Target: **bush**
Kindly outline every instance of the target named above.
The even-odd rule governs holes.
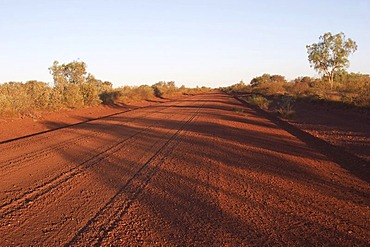
[[[287,96],[282,96],[279,102],[278,103],[277,112],[281,117],[286,118],[291,118],[294,114],[295,113],[294,108],[295,99],[293,97]]]
[[[283,94],[286,92],[285,87],[287,83],[287,82],[284,76],[278,75],[263,74],[262,76],[256,77],[252,79],[250,83],[252,90],[253,93],[258,93],[268,95]]]
[[[14,110],[12,106],[12,101],[9,95],[0,94],[0,115],[7,116],[14,115]]]
[[[370,108],[370,83],[354,97],[354,104],[361,107],[365,107]]]
[[[153,87],[155,97],[164,98],[162,97],[168,96],[172,96],[176,95],[181,94],[179,89],[176,87],[175,82],[172,81],[168,82],[164,82],[162,81],[152,85],[152,89]]]
[[[99,94],[99,97],[103,104],[111,105],[115,104],[118,99],[122,96],[122,92],[119,90],[113,90],[111,91],[106,91]]]
[[[204,86],[202,87],[198,87],[198,86],[195,88],[186,88],[184,85],[182,86],[178,89],[180,94],[185,95],[190,95],[200,93],[211,91],[213,89]]]
[[[102,101],[100,100],[99,93],[99,89],[96,83],[92,82],[88,82],[81,85],[80,88],[83,100],[84,105],[87,106],[94,106],[99,105]]]
[[[69,108],[78,108],[83,106],[84,104],[84,99],[80,89],[80,86],[76,84],[73,84],[69,83],[71,84],[66,84],[63,89],[63,105],[64,105]]]
[[[274,82],[276,83],[262,84],[260,87],[261,92],[264,92],[264,94],[271,95],[284,94],[286,92],[284,87],[285,83],[283,82]]]
[[[33,108],[39,110],[45,110],[49,108],[50,100],[50,96],[52,89],[49,85],[43,82],[37,81],[29,81],[24,84],[24,88],[29,96],[32,102]]]
[[[50,110],[58,110],[64,108],[65,108],[64,103],[63,96],[63,92],[60,88],[54,87],[51,91],[50,96],[48,108]]]
[[[270,101],[266,98],[262,96],[258,95],[254,95],[252,96],[247,98],[247,100],[250,104],[255,105],[259,107],[264,110],[268,110],[270,105],[271,101]]]
[[[147,85],[143,85],[138,87],[136,86],[125,86],[118,89],[120,95],[118,99],[118,101],[126,103],[128,103],[136,101],[148,100],[154,98],[154,89],[151,87]]]
[[[12,116],[17,115],[19,116],[32,114],[35,109],[33,102],[32,95],[28,94],[26,88],[23,83],[17,82],[10,82],[2,85],[0,91],[1,99],[2,103],[1,104],[3,108],[1,110],[3,115]]]
[[[86,71],[86,65],[84,62],[76,61],[66,64],[59,64],[56,60],[49,69],[54,79],[54,85],[52,88],[46,83],[38,81],[29,81],[25,83],[19,82],[11,82],[0,84],[0,116],[18,116],[33,115],[39,111],[59,110],[65,108],[77,108],[87,106],[94,106],[102,103],[107,104],[113,104],[118,101],[125,102],[129,102],[147,100],[157,97],[171,96],[190,93],[195,93],[210,90],[207,88],[202,88],[190,89],[183,86],[180,89],[175,86],[175,82],[159,82],[151,86],[145,85],[132,87],[128,86],[113,90],[112,83],[105,81],[98,80],[91,74]]]

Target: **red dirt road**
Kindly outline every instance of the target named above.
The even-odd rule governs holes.
[[[270,245],[293,246],[370,246],[370,184],[366,180],[343,168],[325,155],[325,151],[314,148],[226,94],[214,92],[154,105],[45,133],[0,144],[0,246],[61,246],[90,246],[94,245],[111,246],[143,245],[172,246],[194,245],[205,246],[255,246]]]

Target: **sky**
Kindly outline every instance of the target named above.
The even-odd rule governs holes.
[[[0,82],[37,80],[52,83],[52,78],[48,69],[56,59],[60,63],[68,63],[74,61],[84,61],[87,65],[87,71],[99,79],[112,82],[114,86],[152,84],[161,81],[175,81],[176,85],[220,87],[237,83],[242,80],[247,83],[254,77],[267,73],[284,75],[288,80],[301,76],[319,76],[308,63],[306,45],[318,42],[320,36],[327,32],[337,33],[344,32],[347,38],[357,41],[358,49],[350,58],[349,71],[370,74],[370,0],[313,0],[309,1],[297,0],[260,0],[256,1],[238,0],[53,0],[0,0]]]

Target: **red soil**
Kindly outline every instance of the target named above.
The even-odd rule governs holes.
[[[370,246],[370,188],[367,162],[363,161],[360,168],[348,164],[358,155],[347,152],[337,157],[333,155],[338,149],[329,143],[321,143],[312,136],[293,126],[252,108],[223,93],[214,92],[166,102],[62,128],[9,141],[4,140],[31,133],[29,120],[15,121],[11,125],[17,134],[4,134],[9,125],[2,123],[0,153],[0,244],[6,246],[33,245],[53,246],[58,245],[101,246],[154,245],[167,246],[190,245],[212,246],[267,245],[300,246],[314,245],[327,246]],[[122,109],[89,108],[75,115],[71,112],[58,119],[52,114],[39,121],[33,131],[43,131],[66,124],[116,113]]]
[[[305,102],[297,102],[294,116],[291,123],[313,135],[345,150],[361,158],[370,162],[370,116],[369,112],[362,112],[358,110],[344,109],[337,109],[328,106],[317,104],[312,104]]]

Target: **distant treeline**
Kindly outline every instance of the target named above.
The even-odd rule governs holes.
[[[305,98],[312,100],[331,102],[338,102],[349,105],[360,107],[370,108],[370,76],[366,74],[354,73],[347,73],[346,71],[336,72],[333,78],[333,85],[329,82],[329,78],[324,76],[321,79],[309,77],[299,77],[291,81],[287,81],[283,75],[276,75],[264,74],[252,79],[249,84],[245,84],[243,81],[228,87],[220,88],[223,90],[228,92],[249,93],[261,94],[266,96],[279,95],[286,95],[295,98]]]
[[[49,70],[53,77],[54,82],[53,87],[47,83],[33,80],[24,83],[20,82],[9,82],[0,84],[0,116],[18,117],[25,116],[33,116],[38,113],[48,111],[54,111],[64,109],[78,108],[103,104],[128,103],[128,102],[152,99],[156,97],[165,97],[198,92],[208,90],[206,87],[198,88],[187,88],[183,86],[179,88],[175,85],[175,82],[159,82],[151,86],[146,85],[138,86],[126,86],[118,88],[113,88],[111,82],[99,80],[86,71],[86,63],[77,60],[67,64],[59,64],[56,60],[53,65]]]

